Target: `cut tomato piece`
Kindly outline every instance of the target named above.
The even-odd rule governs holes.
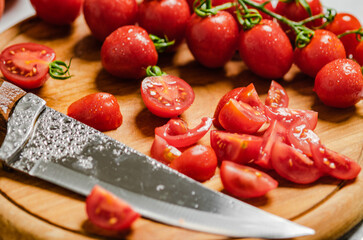
[[[265,104],[266,106],[275,107],[283,107],[287,108],[289,103],[289,98],[287,94],[285,89],[279,84],[276,81],[272,80],[271,83],[268,93],[268,94],[265,100]]]
[[[168,144],[166,140],[161,137],[155,134],[155,138],[151,147],[150,153],[152,157],[161,162],[167,165],[171,163],[175,158],[179,157],[182,153],[176,148]]]
[[[239,96],[236,100],[241,101],[248,104],[256,110],[260,112],[262,115],[264,112],[264,106],[258,95],[253,83],[250,84],[242,90]]]
[[[239,198],[248,198],[259,197],[264,195],[271,190],[276,188],[278,186],[278,182],[271,177],[265,173],[257,170],[253,168],[237,164],[233,162],[229,161],[223,161],[221,167],[220,172],[221,180],[225,190],[232,195]]]
[[[291,127],[288,132],[287,137],[290,144],[295,148],[300,150],[306,155],[309,157],[313,157],[312,156],[310,144],[315,144],[320,145],[320,140],[318,136],[313,132],[313,130],[306,128],[306,124],[300,124],[300,123],[296,125]]]

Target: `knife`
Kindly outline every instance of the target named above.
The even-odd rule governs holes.
[[[0,162],[6,166],[27,174],[50,182],[85,196],[89,194],[96,183],[126,201],[138,212],[145,217],[167,224],[194,230],[232,237],[289,238],[315,234],[314,230],[266,212],[234,198],[210,189],[161,163],[141,153],[74,119],[69,117],[46,106],[45,101],[32,93],[28,93],[8,82],[0,80],[0,134],[4,139],[0,149]]]

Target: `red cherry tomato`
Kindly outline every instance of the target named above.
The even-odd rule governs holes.
[[[354,58],[360,65],[361,66],[363,67],[363,41],[361,41],[356,48],[354,54],[353,53]]]
[[[322,68],[317,75],[315,79],[314,91],[316,92],[320,100],[325,104],[329,106],[341,108],[349,107],[354,105],[362,99],[363,99],[363,77],[360,66],[352,60],[346,59],[338,59],[334,61],[329,63]]]
[[[84,0],[83,8],[83,12],[86,22],[92,33],[99,41],[104,41],[107,36],[117,29],[122,26],[129,25],[133,25],[137,20],[138,7],[136,0]]]
[[[313,158],[317,167],[323,172],[329,174],[329,175],[339,179],[353,179],[357,177],[361,169],[360,165],[356,162],[349,158],[345,156],[328,149],[325,146],[313,144],[311,147]]]
[[[306,155],[309,157],[312,157],[311,149],[310,144],[316,144],[320,145],[320,140],[318,136],[313,132],[313,130],[306,128],[306,126],[307,125],[299,123],[289,129],[288,130],[288,135],[287,133],[288,142],[295,148],[300,150]]]
[[[214,175],[217,165],[217,158],[212,148],[208,146],[200,145],[196,145],[189,148],[183,152],[181,156],[175,159],[171,162],[170,167],[194,179],[194,180],[202,182],[210,179]]]
[[[294,55],[294,60],[295,64],[299,67],[301,71],[311,77],[315,77],[321,68],[330,62],[337,59],[346,57],[346,54],[344,46],[337,36],[331,32],[324,30],[316,30],[314,36],[310,42],[306,47],[302,48],[295,48]]]
[[[182,154],[178,149],[173,146],[169,145],[166,140],[161,137],[155,134],[155,138],[151,147],[150,153],[151,157],[167,165],[171,163],[171,162]]]
[[[321,177],[322,173],[321,172],[314,163],[314,162],[305,155],[294,148],[284,143],[280,142],[276,142],[272,150],[271,157],[271,163],[274,169],[279,175],[292,182],[300,184],[308,184],[314,182]]]
[[[0,65],[0,69],[6,79],[18,86],[22,88],[29,89],[37,88],[43,85],[49,77],[48,70],[49,72],[49,63],[55,60],[56,55],[53,49],[46,46],[34,43],[22,43],[18,44],[12,45],[3,50],[0,57],[1,59]]]
[[[124,26],[119,28],[107,37],[102,46],[101,51],[101,58],[103,67],[110,73],[113,75],[123,79],[138,79],[146,76],[146,67],[156,65],[158,58],[158,54],[152,41],[146,31],[140,27],[134,26]]]
[[[163,0],[157,1],[153,0],[149,1],[143,1],[139,6],[138,22],[140,26],[144,28],[148,33],[153,34],[159,37],[167,37],[169,41],[175,40],[173,47],[168,49],[170,52],[170,49],[175,49],[182,41],[184,39],[186,26],[188,21],[190,17],[190,12],[188,4],[185,0]]]
[[[144,103],[149,110],[151,112],[157,116],[165,118],[170,118],[178,116],[188,109],[194,101],[195,96],[192,87],[188,83],[181,79],[175,76],[167,75],[163,75],[161,76],[155,76],[147,77],[142,81],[141,86],[141,95]]]
[[[121,114],[119,105],[116,98],[112,95],[107,93],[95,93],[86,96],[76,101],[69,106],[67,111],[67,115],[96,129],[100,131],[106,131],[113,130],[121,126],[123,118]]]
[[[279,84],[275,81],[272,80],[268,93],[268,94],[265,100],[265,104],[266,106],[275,107],[283,107],[288,108],[289,98],[284,88]]]
[[[241,31],[239,42],[239,54],[251,71],[264,78],[281,78],[288,72],[292,65],[293,61],[293,50],[289,39],[277,23],[267,19],[263,19],[260,23],[249,30],[245,31]]]
[[[225,190],[232,195],[239,198],[250,198],[259,197],[264,195],[268,192],[274,189],[278,186],[278,182],[265,173],[257,170],[253,168],[237,164],[233,162],[227,161],[223,161],[221,166],[220,173],[221,179]]]
[[[334,19],[330,24],[325,27],[325,29],[332,32],[337,35],[339,35],[347,31],[359,29],[361,25],[358,19],[354,16],[350,14],[346,13],[337,13]],[[355,34],[349,34],[340,38],[345,48],[347,56],[348,56],[354,53],[356,46],[360,43],[357,39]]]
[[[30,0],[31,3],[35,10],[37,15],[44,21],[53,24],[60,25],[64,25],[71,24],[80,14],[83,0],[50,0],[52,1],[46,0]]]
[[[217,156],[217,158],[220,162],[226,160],[227,160],[241,164],[245,164],[256,160],[259,154],[262,142],[262,138],[256,136],[244,134],[228,133],[228,132],[212,130],[210,134],[210,138],[211,146],[214,150]]]
[[[0,0],[0,19],[2,16],[4,11],[5,5],[5,0]]]
[[[141,216],[131,208],[128,203],[125,202],[106,190],[96,185],[92,190],[90,194],[86,200],[86,210],[89,220],[95,225],[101,228],[108,230],[122,231],[130,228],[134,221],[138,219]]]
[[[189,20],[186,31],[186,40],[189,48],[195,59],[204,66],[212,68],[222,67],[231,59],[235,52],[238,40],[238,26],[232,15],[225,11],[220,11],[215,15],[209,16],[204,18],[200,17],[194,13]]]

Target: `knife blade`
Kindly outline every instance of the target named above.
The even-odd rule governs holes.
[[[145,217],[167,224],[194,230],[233,237],[288,238],[314,234],[314,230],[266,212],[229,196],[207,188],[202,184],[131,148],[80,122],[46,106],[45,101],[32,93],[26,93],[17,87],[7,82],[2,82],[0,88],[0,115],[7,124],[5,139],[0,148],[0,160],[7,166],[30,175],[50,182],[85,196],[89,194],[94,186],[98,184],[126,201],[137,211]]]

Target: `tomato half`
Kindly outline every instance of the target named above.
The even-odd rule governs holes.
[[[278,186],[278,182],[271,177],[265,173],[257,170],[253,168],[237,164],[233,162],[227,161],[223,161],[221,166],[220,173],[221,179],[225,190],[232,195],[239,198],[248,198],[259,197],[265,195],[265,194]]]
[[[125,202],[106,190],[101,187],[96,185],[92,190],[86,200],[86,210],[89,220],[95,225],[103,229],[120,231],[125,230],[131,227],[132,223],[141,216],[131,208],[129,204]]]
[[[0,65],[0,69],[6,79],[18,86],[22,88],[29,89],[33,89],[42,86],[49,77],[48,70],[49,72],[49,63],[55,60],[56,55],[53,49],[43,45],[34,43],[22,43],[18,44],[12,45],[3,50],[0,57],[1,60]]]
[[[156,115],[160,117],[167,118],[177,117],[190,107],[190,106],[194,101],[195,96],[192,87],[188,83],[181,79],[175,76],[167,75],[161,76],[155,76],[147,77],[142,81],[141,86],[141,95],[144,102],[149,111]]]
[[[151,147],[150,153],[151,157],[152,157],[161,162],[167,165],[171,163],[174,159],[178,157],[182,154],[178,149],[173,146],[169,145],[167,141],[161,137],[155,134],[155,138]]]
[[[271,83],[268,93],[268,94],[265,100],[265,104],[266,106],[275,107],[283,107],[287,108],[289,103],[289,98],[287,94],[285,89],[279,84],[276,81],[272,80]]]

